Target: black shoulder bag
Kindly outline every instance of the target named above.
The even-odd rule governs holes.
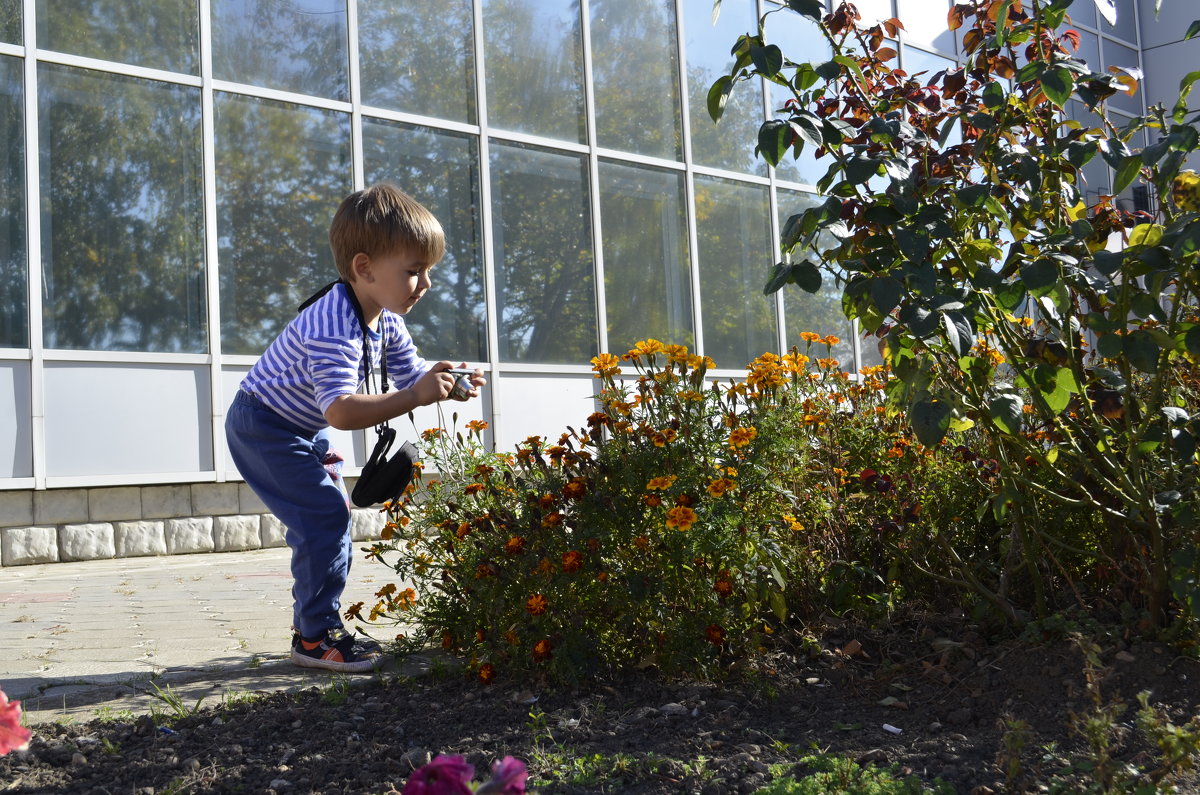
[[[352,502],[359,507],[366,507],[399,499],[413,479],[415,465],[419,459],[419,450],[411,441],[405,441],[390,459],[388,454],[396,439],[396,432],[386,420],[375,427],[378,437],[374,448],[362,469],[351,495]],[[344,284],[347,297],[353,307],[363,333],[362,348],[362,364],[366,393],[370,395],[372,370],[367,327],[361,306],[351,286],[341,279],[327,285],[304,302],[298,309],[303,310],[339,284]],[[381,348],[381,369],[380,394],[385,394],[389,388],[386,369],[387,351]]]

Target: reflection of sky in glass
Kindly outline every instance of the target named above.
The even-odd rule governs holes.
[[[898,0],[898,17],[905,28],[904,41],[949,54],[955,54],[955,37],[947,26],[947,16],[952,0]]]
[[[432,272],[433,287],[404,318],[425,359],[487,361],[487,353],[479,222],[479,174],[476,138],[380,120],[363,119],[364,174],[368,185],[388,180],[413,196],[437,217],[446,235],[446,253]]]
[[[1073,57],[1086,63],[1093,71],[1100,70],[1101,66],[1098,35],[1087,31],[1078,30],[1080,37],[1079,49],[1073,53]],[[1069,43],[1066,48],[1070,50]]]
[[[669,343],[693,345],[691,290],[688,268],[687,239],[683,177],[679,173],[602,161],[599,166],[602,238],[609,350],[623,353],[640,339],[653,338]]]
[[[195,3],[166,3],[155,0],[37,0],[37,47],[171,71],[197,74],[199,70],[199,19]],[[0,2],[0,16],[4,13]]]
[[[721,122],[714,124],[707,110],[708,91],[713,82],[728,72],[733,62],[730,51],[739,36],[757,30],[757,8],[753,0],[727,0],[723,2],[717,24],[711,24],[711,2],[693,1],[684,3],[685,14],[684,27],[690,119],[694,160],[704,165],[763,174],[767,173],[765,164],[753,154],[758,129],[763,119],[761,100],[761,80],[739,83],[731,95]]]
[[[956,65],[953,60],[906,45],[902,50],[902,56],[905,71],[911,76],[923,72],[918,79],[922,84],[927,84],[940,71],[954,69]]]
[[[766,15],[765,42],[779,45],[787,58],[797,63],[810,62],[816,65],[828,60],[831,55],[830,47],[817,25],[810,19],[787,9]],[[776,168],[778,179],[813,184],[826,172],[831,161],[827,158],[818,162],[813,157],[814,148],[806,142],[798,160],[788,153]],[[770,94],[772,114],[786,116],[777,112],[793,95],[791,91],[774,83],[767,83]],[[788,71],[789,80],[794,72]]]
[[[212,0],[213,76],[220,79],[340,100],[348,99],[348,58],[346,0]]]
[[[856,0],[854,4],[861,15],[860,26],[870,27],[879,22],[896,16],[893,6],[892,0]]]
[[[0,41],[16,44],[22,44],[22,27],[21,0],[0,0]]]
[[[489,124],[499,128],[570,141],[584,141],[582,38],[578,4],[572,0],[483,0],[483,31],[485,39],[485,63]]]
[[[27,312],[27,276],[25,250],[24,140],[22,107],[23,89],[22,60],[0,55],[0,140],[8,142],[0,159],[0,347],[25,347],[28,343]]]
[[[1136,44],[1137,40],[1136,16],[1137,12],[1135,0],[1116,0],[1117,12],[1116,26],[1110,26],[1103,16],[1099,19],[1103,33],[1116,36],[1128,42]],[[1152,0],[1142,0],[1147,4]]]

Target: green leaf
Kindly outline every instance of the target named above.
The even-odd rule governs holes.
[[[1195,37],[1200,34],[1200,20],[1194,20],[1189,27],[1184,36],[1184,40],[1188,40]]]
[[[717,23],[720,13],[722,0],[713,0],[713,6],[711,14],[711,24],[715,26]]]
[[[758,151],[771,166],[777,166],[785,153],[791,148],[793,133],[791,125],[781,119],[771,119],[761,125],[758,135]]]
[[[1106,276],[1111,276],[1120,269],[1124,260],[1124,256],[1122,252],[1113,252],[1102,250],[1096,252],[1094,256],[1094,262],[1097,269]]]
[[[870,287],[870,295],[879,314],[886,316],[899,304],[902,295],[903,285],[899,280],[890,276],[883,276],[871,280]]]
[[[1188,330],[1184,338],[1184,343],[1186,350],[1194,356],[1200,357],[1200,324]]]
[[[820,119],[811,112],[806,110],[799,110],[792,116],[791,121],[794,129],[801,139],[815,147],[822,147],[824,143]]]
[[[1140,155],[1128,155],[1122,162],[1121,166],[1116,171],[1114,180],[1113,191],[1114,194],[1119,194],[1127,188],[1139,174],[1143,164]]]
[[[1100,335],[1097,340],[1097,349],[1100,355],[1105,358],[1115,358],[1119,356],[1123,353],[1123,337],[1116,334],[1109,333]]]
[[[710,117],[718,123],[724,112],[734,82],[730,75],[723,75],[714,82],[709,91],[707,99],[707,107]]]
[[[1143,330],[1136,330],[1125,336],[1123,343],[1123,350],[1130,363],[1139,370],[1146,373],[1153,373],[1157,372],[1160,349],[1158,344],[1150,334]]]
[[[994,109],[1001,107],[1005,101],[1005,91],[1003,85],[997,81],[993,81],[988,83],[983,92],[982,97],[985,106]]]
[[[796,12],[811,19],[816,22],[820,22],[825,12],[825,8],[823,0],[788,0],[787,7]]]
[[[1165,323],[1168,319],[1167,314],[1160,303],[1151,294],[1140,292],[1135,295],[1131,301],[1131,309],[1138,317],[1145,318],[1152,317]]]
[[[789,282],[790,273],[791,267],[789,263],[776,263],[773,267],[771,273],[767,282],[763,289],[764,295],[769,295],[776,292]]]
[[[845,67],[861,81],[865,79],[860,66],[855,59],[845,55],[839,55],[834,58],[835,62]]]
[[[991,417],[1004,433],[1013,435],[1020,432],[1023,414],[1023,401],[1017,393],[1004,393],[993,398],[988,404],[988,410]]]
[[[942,316],[942,321],[946,329],[947,340],[955,352],[960,356],[964,356],[974,346],[974,332],[968,320],[960,312],[944,312]]]
[[[783,54],[779,47],[773,44],[769,44],[761,47],[757,46],[750,46],[750,57],[759,73],[767,77],[773,77],[779,72],[783,64]]]
[[[1176,122],[1182,123],[1186,116],[1188,111],[1187,99],[1195,82],[1200,79],[1200,71],[1191,71],[1181,81],[1179,91],[1179,96],[1176,104],[1173,110],[1173,117]]]
[[[1041,88],[1046,95],[1057,107],[1064,107],[1071,94],[1075,84],[1073,75],[1068,69],[1061,67],[1049,69],[1041,76]]]
[[[956,196],[965,205],[969,207],[978,207],[982,206],[990,194],[990,186],[986,184],[974,184],[963,188],[957,191]]]
[[[936,399],[928,399],[917,403],[912,406],[909,413],[909,420],[915,434],[920,442],[927,447],[932,447],[938,444],[944,437],[949,427],[951,412],[950,406],[944,402]]]
[[[1129,235],[1129,247],[1140,246],[1156,246],[1162,240],[1163,232],[1163,227],[1157,224],[1139,224],[1132,229]]]
[[[1054,261],[1044,257],[1020,268],[1020,276],[1025,286],[1033,296],[1039,296],[1044,295],[1051,291],[1058,282],[1060,274],[1058,266]]]

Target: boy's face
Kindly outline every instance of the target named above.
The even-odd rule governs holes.
[[[394,313],[402,315],[409,311],[431,286],[430,272],[433,264],[423,259],[420,255],[407,252],[400,252],[389,255],[369,258],[356,273],[356,283],[365,314],[369,316],[377,314],[379,308],[385,308]],[[369,308],[368,302],[376,306]]]

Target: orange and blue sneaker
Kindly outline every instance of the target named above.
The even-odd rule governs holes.
[[[293,632],[291,658],[294,663],[303,667],[318,668],[341,672],[366,672],[378,668],[383,660],[382,648],[376,642],[356,637],[341,627],[328,629],[323,635],[310,639],[303,638],[297,630]]]

